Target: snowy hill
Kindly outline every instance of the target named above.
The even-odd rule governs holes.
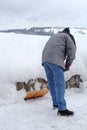
[[[50,36],[29,35],[20,34],[12,33],[0,33],[0,118],[0,130],[23,130],[27,129],[36,130],[44,130],[42,129],[49,130],[75,130],[80,129],[78,130],[83,130],[87,129],[87,100],[87,53],[87,30],[85,29],[78,29],[72,28],[71,31],[74,36],[76,41],[77,49],[76,58],[71,67],[69,72],[65,72],[65,80],[69,79],[72,75],[76,74],[80,74],[83,81],[83,82],[80,89],[67,89],[66,92],[66,98],[68,106],[68,108],[73,110],[74,112],[75,110],[75,115],[72,117],[63,117],[57,116],[57,110],[52,110],[52,105],[51,98],[49,93],[45,96],[41,98],[36,99],[27,101],[24,101],[23,99],[26,93],[24,90],[16,91],[15,82],[20,81],[26,81],[26,83],[29,79],[34,78],[41,77],[46,79],[45,73],[43,68],[41,64],[41,56],[43,48],[46,42],[49,38]],[[55,30],[56,34],[57,30]],[[44,30],[47,31],[49,30]]]
[[[14,29],[4,30],[0,30],[0,32],[8,33],[12,33],[23,34],[38,35],[46,36],[50,36],[54,34],[59,31],[64,29],[64,27],[32,27],[28,29],[24,28],[25,29]],[[80,32],[80,33],[84,34],[86,33],[83,31],[87,31],[87,28],[71,28],[69,29],[73,29]]]

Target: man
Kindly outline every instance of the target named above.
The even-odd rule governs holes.
[[[74,38],[72,34],[70,34],[70,32],[69,28],[65,28],[62,32],[58,32],[58,33],[53,35],[48,41],[45,46],[42,55],[42,64],[44,67],[46,74],[48,82],[49,89],[52,97],[53,106],[58,108],[58,110],[57,114],[63,116],[69,116],[74,114],[74,112],[67,109],[66,102],[64,98],[65,91],[66,85],[65,86],[64,71],[70,70],[69,69],[72,63],[75,58],[76,51],[76,47]]]

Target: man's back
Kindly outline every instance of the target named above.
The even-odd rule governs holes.
[[[64,33],[58,33],[56,34],[51,37],[50,38],[47,42],[43,51],[42,58],[42,64],[45,62],[47,62],[59,65],[60,66],[64,69],[65,68],[64,61],[66,57],[66,51],[65,53],[66,49],[64,48],[68,48],[67,49],[67,52],[69,48],[73,49],[71,51],[71,55],[73,52],[72,61],[75,57],[75,46],[72,40],[68,34]],[[67,47],[66,46],[66,42],[67,43]]]

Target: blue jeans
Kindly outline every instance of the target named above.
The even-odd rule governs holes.
[[[65,84],[64,73],[63,69],[59,66],[51,63],[45,62],[44,65],[45,70],[48,82],[49,89],[52,97],[53,105],[58,105],[58,109],[61,110],[65,110],[66,108],[66,102],[64,98],[65,90]]]

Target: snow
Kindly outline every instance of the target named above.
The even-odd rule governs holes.
[[[79,89],[74,88],[72,89],[67,89],[66,92],[65,96],[67,103],[67,105],[68,109],[73,110],[76,114],[72,117],[65,117],[57,116],[57,109],[55,110],[52,109],[52,105],[50,93],[49,93],[43,97],[35,99],[33,99],[25,101],[23,99],[26,93],[24,90],[16,91],[15,82],[20,81],[27,81],[32,78],[34,79],[38,77],[46,78],[44,70],[41,64],[41,54],[44,46],[46,42],[49,38],[48,36],[37,36],[9,33],[0,33],[0,130],[27,130],[25,129],[34,130],[78,130],[86,130],[87,128],[87,74],[87,53],[86,55],[87,47],[87,30],[75,29],[71,29],[72,34],[75,36],[77,47],[76,59],[75,59],[69,72],[65,72],[65,80],[69,79],[72,75],[76,74],[80,74],[83,81]]]

